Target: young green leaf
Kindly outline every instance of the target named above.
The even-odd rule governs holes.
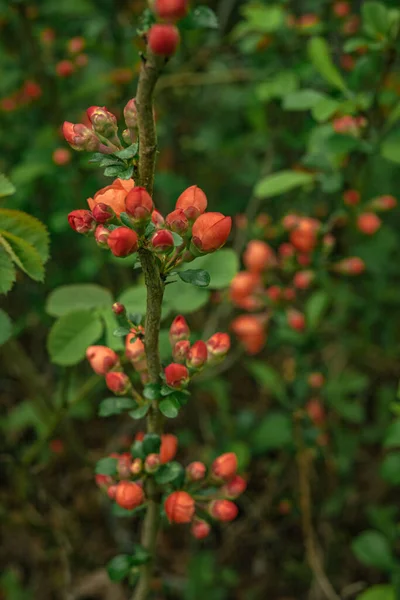
[[[207,287],[210,282],[210,276],[208,272],[204,270],[198,269],[187,269],[189,270],[177,272],[180,279],[186,283],[189,283],[198,287]]]
[[[125,397],[111,397],[103,400],[100,404],[98,413],[100,417],[107,417],[113,415],[117,415],[136,406],[136,402],[133,398]]]
[[[331,57],[328,43],[323,37],[312,37],[308,44],[308,53],[311,61],[316,69],[325,80],[335,87],[343,91],[346,90],[346,84],[339,71],[334,64]]]
[[[180,403],[175,397],[171,395],[166,398],[159,403],[159,409],[162,414],[168,418],[174,418],[178,415],[180,407]]]
[[[107,475],[112,476],[117,474],[117,459],[110,457],[106,457],[101,459],[96,463],[95,472],[96,474]]]

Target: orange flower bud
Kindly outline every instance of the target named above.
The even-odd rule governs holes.
[[[324,385],[325,379],[322,373],[318,372],[314,372],[309,375],[308,379],[308,383],[310,387],[317,389],[321,388]]]
[[[190,340],[180,340],[174,345],[172,353],[173,358],[175,363],[185,363],[190,349]]]
[[[350,257],[340,261],[334,265],[333,269],[337,272],[344,275],[359,275],[365,271],[365,263],[361,258],[357,257]]]
[[[150,195],[144,187],[135,187],[127,194],[125,202],[126,211],[136,222],[145,222],[150,221],[154,205]]]
[[[144,499],[143,489],[136,483],[127,481],[122,481],[118,483],[117,488],[115,495],[115,500],[118,505],[128,510],[131,510],[139,506],[143,503]]]
[[[188,230],[189,226],[189,222],[183,210],[177,209],[167,215],[165,221],[166,225],[173,231],[179,234],[184,234]]]
[[[72,38],[68,41],[67,45],[68,51],[72,54],[80,53],[84,50],[86,43],[84,38],[79,36]]]
[[[377,198],[372,201],[369,206],[372,210],[383,211],[387,211],[392,209],[397,206],[397,201],[395,197],[391,195],[385,195]]]
[[[264,345],[266,340],[266,336],[263,325],[257,317],[252,315],[240,315],[233,320],[231,324],[232,330],[239,339],[245,348],[248,354],[256,354],[261,350]]]
[[[158,253],[163,253],[170,252],[174,247],[174,240],[171,232],[165,229],[161,229],[155,233],[151,239],[151,243],[154,250]]]
[[[190,330],[188,325],[185,319],[182,315],[178,315],[174,320],[171,325],[169,332],[169,338],[172,345],[181,340],[185,340],[189,339],[190,335]]]
[[[346,190],[343,194],[343,200],[345,204],[349,206],[353,206],[359,204],[361,197],[361,195],[359,191],[354,189],[348,189],[350,190]]]
[[[262,302],[261,298],[257,298],[257,292],[261,293],[260,277],[258,273],[252,273],[245,271],[237,273],[231,282],[230,289],[230,296],[233,303],[237,306],[246,309],[259,308],[262,306]]]
[[[228,452],[221,455],[215,459],[211,467],[212,473],[216,478],[226,481],[228,481],[234,477],[236,473],[238,464],[236,454],[232,452]]]
[[[176,203],[176,209],[180,209],[184,211],[187,217],[191,220],[198,217],[199,215],[204,213],[207,207],[207,198],[205,194],[202,189],[195,185],[188,188],[182,192],[178,199]]]
[[[179,30],[174,25],[168,24],[154,24],[148,33],[148,41],[149,47],[154,54],[164,56],[171,56],[175,53],[180,41],[180,37]]]
[[[115,214],[112,208],[108,205],[104,203],[100,202],[94,206],[92,212],[93,216],[97,223],[103,224],[110,220],[114,218]]]
[[[87,201],[90,209],[93,211],[96,204],[101,203],[105,204],[111,207],[119,218],[120,213],[125,211],[125,200],[128,193],[134,186],[134,182],[132,179],[126,180],[116,179],[112,184],[103,188],[96,193],[93,198],[89,198]]]
[[[159,18],[172,21],[177,20],[182,18],[186,15],[188,8],[188,0],[155,0],[154,11]]]
[[[223,214],[215,212],[209,212],[201,215],[195,222],[192,229],[192,244],[201,252],[205,253],[217,250],[225,244],[229,236],[231,229],[232,221],[230,217],[225,217]]]
[[[122,395],[126,393],[130,389],[131,385],[130,381],[127,375],[123,373],[119,372],[107,372],[105,379],[108,389],[117,395]]]
[[[108,497],[113,500],[115,499],[115,497],[117,489],[118,486],[115,483],[114,485],[110,485],[110,487],[108,487],[107,492]]]
[[[225,496],[229,498],[234,499],[238,497],[246,490],[247,486],[247,482],[240,476],[236,475],[228,482],[221,488],[221,493]]]
[[[74,64],[69,60],[62,60],[57,63],[56,68],[56,74],[60,77],[68,77],[72,75],[75,69]]]
[[[86,353],[86,357],[95,373],[99,375],[104,375],[119,363],[119,358],[117,354],[111,349],[105,346],[97,345],[99,346],[91,346],[87,348]]]
[[[227,522],[231,521],[235,519],[238,513],[238,509],[236,505],[232,502],[228,500],[216,500],[210,503],[208,511],[211,516],[216,519],[223,522]]]
[[[209,359],[216,358],[221,358],[226,355],[230,348],[230,338],[228,334],[221,332],[217,332],[210,337],[207,341],[206,344],[209,355]]]
[[[187,366],[194,369],[200,369],[204,366],[207,361],[208,353],[206,343],[200,340],[193,344],[189,351],[187,359]]]
[[[283,243],[278,247],[278,252],[281,258],[285,259],[289,258],[293,256],[295,252],[295,248],[289,243]]]
[[[143,341],[138,337],[136,337],[136,333],[131,333],[127,335],[125,345],[125,355],[130,361],[135,362],[142,360],[145,356],[145,349]]]
[[[252,273],[261,273],[265,268],[276,266],[276,257],[274,252],[268,244],[260,240],[253,240],[249,242],[243,256],[243,261],[246,267],[246,269]]]
[[[164,506],[168,520],[172,523],[189,523],[193,518],[195,511],[195,501],[186,491],[177,491],[170,494],[165,501]]]
[[[333,11],[336,16],[340,18],[346,17],[350,13],[351,7],[348,1],[337,1],[333,6]]]
[[[161,464],[164,464],[174,459],[176,455],[178,447],[178,440],[176,436],[172,434],[164,434],[161,436],[160,459]]]
[[[310,270],[305,271],[300,271],[295,274],[293,280],[293,285],[298,289],[304,290],[309,288],[315,277],[315,273]]]
[[[309,226],[308,222],[301,221],[299,225],[294,229],[290,233],[290,241],[293,246],[299,251],[305,253],[311,252],[315,247],[317,242],[317,238],[315,229]]]
[[[266,293],[269,299],[273,302],[278,302],[282,297],[282,290],[279,286],[275,285],[271,285],[273,286],[269,286],[266,290]]]
[[[189,381],[189,373],[187,368],[183,365],[175,363],[172,363],[166,367],[164,371],[167,385],[171,387],[179,389],[186,386]]]
[[[325,412],[324,408],[319,399],[313,398],[308,401],[306,405],[306,411],[311,421],[317,426],[321,426],[325,422],[326,418]]]
[[[209,534],[211,530],[211,528],[209,524],[205,521],[200,519],[195,519],[192,524],[191,528],[191,532],[193,536],[197,539],[202,539],[206,538]]]
[[[69,150],[65,148],[58,148],[53,152],[52,157],[53,161],[56,165],[61,166],[68,164],[71,160],[71,154]]]
[[[206,472],[206,467],[203,462],[198,461],[196,461],[191,463],[187,466],[186,471],[187,476],[190,481],[199,481],[203,479],[204,479]]]
[[[110,232],[107,242],[110,249],[113,254],[118,257],[125,257],[137,251],[138,247],[138,237],[136,232],[127,227],[119,227]]]
[[[370,212],[366,212],[359,215],[357,219],[357,226],[359,230],[363,233],[367,235],[372,235],[380,228],[382,223],[380,218],[374,213]]]
[[[304,314],[297,310],[298,309],[290,308],[287,311],[287,317],[288,325],[293,329],[297,331],[303,331],[305,327],[306,323],[305,322],[305,318]]]
[[[79,209],[71,212],[68,216],[68,222],[71,228],[80,233],[86,234],[94,230],[96,226],[95,220],[93,218],[92,214],[87,210]]]

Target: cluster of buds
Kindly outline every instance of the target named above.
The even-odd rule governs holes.
[[[168,386],[175,389],[182,389],[187,386],[192,376],[201,371],[204,367],[217,364],[225,357],[230,347],[230,339],[228,334],[219,332],[210,337],[206,342],[199,340],[191,344],[190,339],[190,329],[185,319],[182,315],[178,315],[171,325],[169,332],[169,336],[172,352],[173,362],[166,366],[164,372],[165,381]]]
[[[356,211],[355,220],[356,228],[362,233],[370,236],[375,234],[380,228],[382,224],[382,219],[375,213],[380,212],[385,212],[394,209],[397,205],[397,201],[395,197],[391,195],[385,195],[374,198],[366,204],[361,205],[362,200],[360,192],[354,189],[347,189],[343,195],[343,200],[345,205],[351,207],[357,207]]]
[[[338,273],[349,275],[361,274],[365,268],[363,261],[358,256],[345,259],[335,264],[328,264],[327,260],[335,244],[335,238],[320,221],[314,218],[293,214],[288,214],[274,225],[268,215],[260,215],[255,224],[256,234],[265,240],[254,239],[249,242],[243,254],[244,270],[238,273],[231,282],[230,291],[230,299],[235,306],[252,314],[242,314],[234,318],[231,324],[231,328],[248,353],[253,354],[260,352],[266,342],[267,334],[265,329],[276,313],[283,313],[287,325],[294,331],[303,332],[307,325],[305,317],[301,309],[302,301],[301,294],[312,287],[316,280],[316,267],[322,259],[327,267]],[[371,233],[377,219],[372,224],[369,216],[364,228],[368,226]],[[247,224],[239,220],[240,228]],[[301,303],[296,306],[297,298]]]
[[[148,32],[148,44],[150,49],[155,55],[169,57],[176,53],[180,40],[180,34],[178,29],[175,24],[179,20],[185,17],[188,11],[188,0],[155,0],[153,6],[153,10],[158,22],[153,25]]]
[[[349,135],[355,137],[359,137],[361,130],[365,128],[367,124],[365,117],[361,116],[356,116],[347,115],[335,118],[332,123],[333,130],[339,134]]]
[[[108,389],[117,395],[123,395],[131,389],[131,383],[129,378],[122,370],[120,359],[117,353],[109,347],[100,345],[87,347],[86,357],[95,373],[105,377],[105,381]]]
[[[21,108],[39,99],[42,94],[42,90],[39,84],[32,80],[27,80],[18,90],[6,97],[3,97],[0,101],[0,110],[7,112],[12,112]]]
[[[64,122],[62,129],[65,139],[72,148],[78,151],[98,152],[104,154],[112,154],[122,149],[122,145],[118,135],[118,129],[117,120],[114,114],[109,111],[104,107],[92,106],[87,109],[86,114],[88,125],[82,123],[74,124],[70,122]]]

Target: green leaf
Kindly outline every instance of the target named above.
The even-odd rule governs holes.
[[[384,441],[384,448],[400,447],[400,419],[399,419],[390,424],[386,433]]]
[[[0,243],[0,293],[5,294],[9,292],[13,285],[16,279],[16,271],[11,259],[11,258],[2,245]]]
[[[140,458],[144,460],[145,456],[143,451],[142,442],[138,440],[135,440],[131,446],[130,451],[132,455],[133,458]]]
[[[137,405],[133,398],[125,397],[110,397],[103,400],[100,404],[98,414],[101,417],[108,417],[108,416],[121,414],[123,412],[133,408]]]
[[[136,566],[141,565],[146,563],[151,559],[151,555],[149,551],[139,544],[135,544],[134,549],[131,556],[132,564]]]
[[[119,217],[123,225],[131,229],[134,229],[134,225],[131,218],[126,212],[122,212]]]
[[[107,167],[104,171],[104,175],[107,177],[120,177],[122,173],[124,173],[126,169],[125,165],[114,165]]]
[[[329,46],[325,39],[321,37],[314,37],[309,40],[308,47],[308,54],[311,61],[316,69],[325,80],[335,87],[343,91],[346,89],[346,85],[340,73],[334,64],[331,57]]]
[[[18,210],[4,209],[0,209],[0,221],[2,229],[22,239],[34,247],[40,256],[43,263],[47,261],[49,257],[49,234],[44,224],[34,217],[24,212]]]
[[[337,110],[340,105],[338,101],[334,99],[326,96],[323,100],[322,98],[318,103],[313,106],[311,112],[314,119],[319,122],[323,122],[331,118],[332,116]]]
[[[217,17],[214,11],[210,8],[206,6],[200,6],[195,8],[190,16],[190,20],[192,25],[196,28],[211,29],[218,29],[219,25]]]
[[[246,362],[246,367],[253,376],[257,384],[264,390],[270,393],[280,399],[286,399],[286,388],[283,380],[281,376],[274,368],[262,361],[252,360]]]
[[[380,470],[381,475],[384,480],[391,484],[396,486],[400,485],[400,452],[393,452],[384,457]]]
[[[124,555],[116,555],[107,565],[107,570],[110,580],[114,582],[119,582],[127,577],[132,567],[132,560],[130,556],[126,554]]]
[[[0,309],[0,345],[4,344],[12,335],[12,322],[9,316],[4,310]]]
[[[310,330],[315,330],[319,325],[324,314],[328,307],[329,303],[329,297],[327,293],[321,290],[313,293],[306,303],[305,309],[305,313],[307,325]]]
[[[144,398],[145,398],[151,401],[156,400],[160,397],[160,392],[161,394],[160,388],[161,388],[160,384],[153,383],[149,383],[144,386],[143,393]]]
[[[113,335],[115,330],[117,329],[118,323],[116,315],[112,311],[109,305],[103,309],[99,309],[101,318],[103,322],[105,329],[105,345],[115,351],[122,351],[124,348],[124,344],[122,338],[117,338]]]
[[[161,465],[155,474],[155,481],[160,485],[164,485],[173,482],[184,474],[184,470],[182,466],[177,462],[173,461],[162,465]]]
[[[143,314],[147,313],[146,312],[146,300],[147,296],[146,289],[144,285],[137,285],[127,289],[123,292],[119,298],[119,302],[121,302],[126,308],[128,312]]]
[[[50,331],[47,342],[48,351],[53,362],[60,365],[69,366],[77,363],[84,358],[87,347],[95,343],[100,337],[103,330],[103,326],[101,321],[92,311],[82,310],[81,311],[71,312],[63,316],[55,322]]]
[[[113,476],[117,474],[117,468],[118,458],[106,457],[101,459],[96,463],[95,472],[96,474],[107,475]]]
[[[362,16],[362,24],[365,32],[372,37],[376,38],[380,38],[387,35],[390,26],[389,11],[381,2],[372,1],[368,1],[363,3],[361,10]]]
[[[43,262],[39,253],[33,246],[24,240],[4,230],[0,230],[0,243],[18,267],[24,271],[27,275],[36,281],[43,281],[44,277],[44,271]]]
[[[154,453],[159,453],[161,445],[161,439],[159,435],[151,433],[146,434],[142,442],[142,446],[145,457],[146,455]]]
[[[186,314],[196,311],[203,307],[207,303],[211,293],[208,290],[199,288],[194,286],[189,286],[185,283],[181,281],[177,281],[172,284],[167,286],[164,295],[164,303],[163,307],[166,313],[171,312]]]
[[[121,326],[122,327],[117,327],[113,332],[113,336],[118,337],[126,337],[130,332],[131,331],[129,327]]]
[[[5,175],[0,173],[0,198],[3,198],[11,195],[15,193],[16,190],[14,185],[11,182]]]
[[[113,301],[112,295],[107,289],[95,284],[75,284],[58,287],[47,296],[46,306],[46,312],[52,316],[59,317],[68,314],[69,312],[86,309],[109,308],[110,312]]]
[[[286,170],[269,175],[262,179],[256,186],[254,192],[257,197],[262,199],[270,198],[290,191],[299,187],[311,184],[315,177],[309,173]]]
[[[388,160],[397,164],[400,164],[400,127],[390,132],[384,139],[381,145],[380,152],[383,157]]]
[[[386,571],[391,571],[394,564],[393,556],[388,542],[385,536],[380,532],[373,530],[366,530],[353,540],[351,547],[353,552],[359,561],[366,566],[373,567]]]
[[[159,403],[159,409],[162,414],[168,418],[174,418],[178,416],[180,405],[179,401],[175,397],[171,395],[166,398]]]
[[[390,585],[376,585],[361,593],[361,594],[357,596],[356,600],[395,600],[395,593],[394,588]]]
[[[121,159],[128,159],[132,158],[137,154],[139,145],[137,144],[139,143],[135,143],[122,150],[115,152],[114,155]]]
[[[150,407],[150,403],[146,403],[141,405],[137,404],[137,407],[133,410],[129,412],[129,415],[134,419],[139,419],[143,418],[147,414]]]
[[[207,287],[210,282],[210,276],[208,272],[204,270],[200,269],[189,269],[187,270],[178,272],[178,275],[181,280],[186,283],[189,283],[198,287]]]
[[[254,454],[259,455],[269,451],[290,447],[293,438],[292,425],[290,418],[285,414],[281,412],[272,412],[263,418],[253,432],[250,440],[252,448]]]
[[[283,97],[283,109],[293,111],[300,111],[307,110],[311,109],[327,98],[324,94],[312,89],[304,89],[292,92],[288,94]]]
[[[236,252],[229,248],[224,248],[218,251],[195,259],[195,260],[190,264],[197,269],[203,269],[209,273],[210,277],[210,282],[208,287],[211,289],[223,289],[229,287],[232,280],[239,270],[239,258]]]
[[[173,239],[174,243],[174,246],[177,247],[181,246],[184,242],[183,238],[177,233],[175,232],[171,232],[172,234]]]

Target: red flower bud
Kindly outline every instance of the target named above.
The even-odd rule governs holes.
[[[187,366],[194,369],[200,369],[204,366],[207,361],[208,353],[206,343],[200,340],[193,344],[189,351],[187,359]]]
[[[153,202],[151,197],[144,187],[135,187],[127,194],[125,202],[126,211],[137,223],[142,223],[150,221],[153,208]]]
[[[92,212],[93,216],[97,223],[103,224],[110,220],[114,218],[115,213],[111,206],[101,202],[100,202],[94,206]]]
[[[142,360],[145,356],[145,349],[143,341],[138,337],[136,337],[136,333],[131,333],[126,337],[125,350],[125,354],[127,358],[133,362],[137,362]],[[133,342],[130,340],[136,338]]]
[[[337,1],[333,6],[333,11],[336,16],[340,18],[345,17],[350,14],[351,8],[349,2],[345,1]]]
[[[360,192],[354,189],[348,189],[350,190],[346,190],[343,194],[343,200],[346,205],[353,206],[359,204],[361,197]]]
[[[290,232],[290,241],[293,246],[299,251],[305,253],[311,252],[315,248],[317,241],[316,233],[315,229],[309,226],[308,222],[302,220],[296,228]]]
[[[289,327],[297,331],[303,331],[305,327],[306,323],[305,322],[305,318],[304,314],[297,310],[298,309],[290,308],[287,311],[287,319]]]
[[[162,19],[174,21],[182,18],[186,15],[188,8],[188,0],[155,0],[154,9],[157,16]]]
[[[287,301],[287,302],[291,302],[295,300],[296,296],[296,292],[295,289],[289,287],[284,289],[283,288],[282,293],[283,299]]]
[[[279,286],[275,285],[271,285],[273,286],[269,286],[266,290],[266,293],[269,299],[273,302],[278,302],[282,297],[282,290]]]
[[[85,234],[94,230],[96,226],[96,224],[90,211],[81,209],[70,212],[68,216],[68,222],[71,228],[80,233]]]
[[[118,486],[115,483],[114,485],[110,485],[110,487],[108,487],[107,492],[108,497],[113,500],[115,499],[115,497],[117,489]]]
[[[136,99],[134,98],[129,100],[125,107],[123,112],[126,125],[127,125],[128,129],[135,129],[137,126],[137,114]]]
[[[61,166],[68,164],[71,160],[71,154],[69,150],[65,148],[58,148],[53,152],[52,157],[53,161],[56,165]]]
[[[191,532],[192,534],[195,538],[200,540],[206,538],[209,534],[211,530],[210,526],[206,521],[198,519],[195,519],[192,524],[191,528]]]
[[[306,405],[306,411],[311,421],[317,426],[322,426],[326,419],[325,411],[324,408],[319,399],[313,398],[308,401]]]
[[[357,226],[359,230],[363,233],[367,235],[372,235],[380,228],[382,223],[380,218],[374,213],[370,212],[366,212],[359,215],[357,221]]]
[[[252,273],[245,271],[237,273],[231,282],[230,289],[230,296],[233,303],[237,306],[246,310],[251,310],[257,308],[261,308],[263,304],[261,296],[262,289],[260,277],[259,273]]]
[[[308,379],[308,383],[310,387],[317,389],[321,388],[324,385],[325,379],[322,373],[318,372],[314,372],[309,375]]]
[[[72,54],[80,53],[84,50],[85,46],[86,43],[84,38],[79,36],[72,38],[68,41],[67,45],[68,51]]]
[[[193,518],[195,511],[195,501],[186,491],[177,491],[170,494],[165,501],[164,506],[168,520],[172,523],[189,523]]]
[[[115,302],[112,306],[112,311],[117,315],[122,315],[126,314],[126,310],[125,306],[121,303],[119,302]]]
[[[221,455],[215,459],[211,467],[212,473],[216,478],[228,481],[234,477],[236,473],[238,464],[237,463],[237,457],[235,453],[229,452]]]
[[[282,259],[287,259],[293,256],[295,252],[295,248],[289,243],[283,243],[278,247],[278,252]]]
[[[117,488],[115,495],[115,500],[118,505],[128,510],[131,510],[139,506],[143,503],[144,499],[143,489],[137,483],[126,481],[122,481],[118,483]]]
[[[300,271],[295,274],[293,280],[293,285],[298,289],[304,290],[309,288],[315,277],[315,273],[310,270],[305,271]]]
[[[157,253],[165,253],[171,251],[174,247],[174,239],[171,232],[165,229],[161,229],[155,233],[152,238],[151,241],[152,246]]]
[[[298,264],[304,267],[309,266],[311,262],[311,258],[309,254],[298,254],[297,256],[297,260]]]
[[[198,481],[203,480],[206,474],[206,467],[203,462],[196,461],[191,463],[187,466],[186,471],[187,476],[190,481]]]
[[[164,464],[174,459],[176,455],[178,447],[178,440],[176,436],[172,434],[164,434],[161,436],[160,459],[161,464]]]
[[[118,129],[117,120],[114,114],[108,111],[106,107],[92,106],[87,109],[87,115],[92,125],[94,131],[105,138],[110,139],[117,142],[116,146],[120,146],[119,140],[115,139]]]
[[[202,253],[212,252],[222,247],[226,242],[229,236],[231,229],[232,221],[230,217],[225,217],[223,214],[215,212],[210,212],[201,215],[195,222],[192,229],[192,244]]]
[[[119,358],[117,354],[111,349],[105,346],[97,345],[99,346],[89,346],[86,351],[86,357],[95,373],[99,375],[104,375],[119,363]]]
[[[193,220],[199,216],[199,215],[204,213],[207,207],[207,198],[204,192],[198,186],[194,185],[183,191],[176,203],[176,208],[184,211],[188,219]]]
[[[231,324],[232,330],[239,339],[245,348],[248,354],[256,354],[261,350],[264,345],[266,340],[266,336],[263,325],[257,317],[253,315],[240,315],[233,320]]]
[[[216,500],[210,503],[208,511],[211,516],[216,519],[223,522],[227,522],[231,521],[235,519],[238,513],[238,509],[236,505],[232,502],[228,500]]]
[[[274,252],[270,246],[261,240],[253,240],[249,242],[243,256],[243,261],[247,270],[256,274],[260,273],[268,267],[272,267],[276,265],[276,257]]]
[[[190,335],[190,330],[188,325],[185,319],[182,315],[178,315],[174,320],[171,325],[169,332],[169,337],[171,345],[175,344],[177,341],[189,339]]]
[[[158,469],[160,465],[160,457],[157,453],[152,453],[148,455],[147,456],[145,460],[144,467],[146,473],[155,473]]]
[[[137,251],[138,247],[138,237],[136,232],[126,227],[119,227],[110,232],[107,242],[113,254],[118,257],[125,257]]]
[[[173,231],[179,234],[184,234],[188,230],[189,226],[189,222],[183,210],[177,209],[167,215],[165,221],[167,226]]]
[[[113,480],[111,476],[108,475],[98,474],[95,477],[96,485],[101,488],[104,489],[108,489],[109,486],[113,484]]]
[[[60,77],[67,77],[71,76],[75,69],[74,64],[69,60],[62,60],[57,63],[56,68],[56,74]]]
[[[164,371],[167,385],[171,387],[179,389],[187,385],[189,381],[189,373],[187,368],[183,365],[175,363],[172,363],[166,367]]]
[[[172,353],[173,358],[175,363],[185,363],[187,357],[190,350],[190,340],[180,340],[174,345]]]
[[[107,241],[110,234],[110,232],[107,228],[102,225],[98,225],[95,230],[94,235],[94,237],[98,245],[103,248],[108,248],[108,246]]]
[[[338,273],[345,275],[359,275],[365,271],[365,263],[361,258],[357,257],[350,257],[340,261],[333,266],[333,269]]]
[[[127,375],[123,373],[119,372],[108,372],[105,379],[108,389],[117,395],[122,395],[126,393],[130,389],[131,385],[130,381]]]
[[[94,132],[83,124],[75,124],[68,122],[64,122],[62,129],[64,137],[71,147],[76,150],[93,152],[99,149],[100,142]]]
[[[148,33],[148,42],[150,50],[156,55],[167,56],[171,56],[175,53],[180,41],[180,37],[179,30],[174,25],[168,24],[154,24]]]
[[[238,497],[246,490],[247,486],[247,482],[243,478],[236,474],[233,479],[226,483],[221,489],[221,493],[225,496],[231,499],[234,499]]]
[[[151,218],[152,223],[156,226],[157,229],[163,226],[165,222],[165,220],[161,213],[156,210],[155,209],[152,213]]]
[[[209,359],[217,358],[221,358],[226,355],[230,348],[230,338],[228,334],[221,332],[217,332],[210,337],[207,341],[206,344],[209,356]]]
[[[132,458],[130,453],[125,453],[118,456],[116,457],[118,458],[117,469],[118,475],[123,479],[127,479],[130,477],[131,471]]]
[[[372,210],[383,211],[387,211],[392,209],[397,206],[397,201],[395,197],[390,195],[385,195],[374,199],[369,205]]]

